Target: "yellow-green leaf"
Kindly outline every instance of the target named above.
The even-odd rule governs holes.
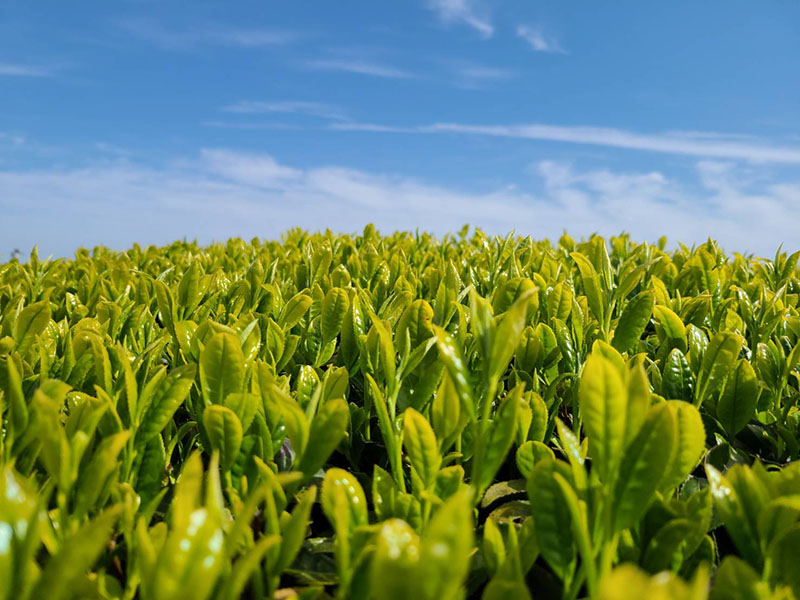
[[[620,465],[619,475],[614,491],[615,521],[615,532],[632,526],[641,518],[661,479],[674,454],[677,424],[674,409],[666,402],[651,407],[639,432],[626,450],[625,455]]]
[[[331,288],[325,296],[322,302],[321,313],[321,320],[320,324],[323,344],[327,343],[338,335],[341,329],[349,309],[349,296],[346,290],[339,288]]]
[[[755,415],[759,392],[759,387],[754,369],[748,361],[742,359],[727,377],[716,407],[717,417],[727,433],[731,436],[735,436]]]
[[[425,489],[431,489],[436,479],[441,463],[437,440],[431,425],[422,415],[411,407],[404,412],[403,422],[404,426],[403,443],[412,466],[422,481]]]
[[[609,483],[613,482],[615,473],[620,460],[625,439],[626,421],[627,389],[619,370],[608,359],[592,354],[586,361],[580,381],[579,395],[581,412],[585,432],[589,440],[589,454],[592,459],[593,468],[597,470],[603,480]]]
[[[232,334],[222,332],[214,335],[202,351],[200,358],[200,380],[203,396],[207,404],[223,404],[228,394],[233,393],[239,393],[243,391],[245,372],[245,362],[239,338]]]
[[[623,352],[631,349],[641,337],[644,332],[652,314],[655,301],[653,290],[647,290],[636,295],[625,305],[614,333],[612,344],[618,351]]]
[[[219,405],[210,405],[204,410],[202,420],[211,446],[211,450],[219,452],[223,470],[229,471],[241,447],[243,433],[241,422],[235,413],[227,407]]]

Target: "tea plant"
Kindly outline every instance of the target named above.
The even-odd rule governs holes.
[[[187,242],[115,252],[102,248],[78,251],[73,259],[10,261],[0,267],[0,599],[36,599],[419,598],[705,599],[800,598],[800,313],[800,253],[777,253],[772,260],[723,253],[713,240],[696,247],[637,244],[626,236],[575,241],[565,234],[556,244],[511,236],[500,238],[466,230],[440,239],[424,234],[380,235],[369,225],[360,236],[287,232],[281,241],[239,240],[203,247]]]

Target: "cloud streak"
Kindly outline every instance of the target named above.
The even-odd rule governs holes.
[[[459,123],[437,123],[430,125],[405,127],[368,123],[343,123],[330,125],[331,129],[340,130],[403,133],[469,135],[557,142],[698,157],[748,161],[753,163],[800,164],[800,147],[763,141],[731,138],[722,134],[713,135],[706,133],[702,137],[672,133],[641,133],[616,128],[585,126],[563,126],[543,124],[497,125],[474,125]]]
[[[25,143],[25,137],[19,135],[13,134],[6,132],[0,131],[0,142],[7,143],[13,146],[20,146]]]
[[[515,77],[516,73],[511,69],[494,67],[476,63],[455,63],[453,67],[455,85],[465,89],[482,89],[489,85],[511,80]]]
[[[481,12],[473,0],[428,0],[427,5],[430,10],[434,11],[439,19],[446,24],[463,24],[469,26],[479,33],[482,38],[487,39],[492,37],[494,33],[494,28],[485,11]]]
[[[212,120],[202,121],[202,126],[221,129],[242,130],[260,130],[285,131],[298,130],[304,128],[298,125],[280,122],[256,122],[250,121],[240,122]]]
[[[290,227],[353,232],[372,221],[383,231],[423,229],[440,235],[458,229],[465,221],[499,235],[515,229],[517,234],[555,238],[566,228],[575,237],[598,232],[607,236],[626,230],[636,239],[655,240],[662,235],[690,244],[714,236],[729,250],[771,254],[782,241],[789,249],[800,248],[800,202],[800,181],[758,182],[743,176],[736,164],[717,161],[698,161],[694,181],[679,183],[659,172],[619,172],[606,169],[578,170],[568,163],[544,160],[533,165],[535,181],[528,191],[509,184],[481,191],[454,188],[404,175],[376,173],[335,165],[302,167],[283,164],[271,155],[207,147],[197,155],[147,165],[123,158],[71,168],[0,170],[0,212],[0,237],[8,246],[26,249],[38,242],[43,253],[69,254],[80,245],[106,244],[120,249],[133,243],[166,243],[185,236],[207,242],[233,236],[274,238]]]
[[[296,41],[301,37],[297,32],[282,29],[260,28],[246,28],[215,24],[198,25],[185,29],[170,29],[147,19],[135,18],[117,21],[117,25],[124,30],[159,47],[170,50],[189,50],[204,45],[228,47],[253,48],[268,46],[286,45]]]
[[[406,79],[415,77],[415,74],[386,64],[367,60],[346,58],[340,59],[332,58],[334,59],[324,59],[312,60],[301,63],[304,67],[312,70],[345,72],[354,74],[372,76],[381,78],[398,79]]]
[[[302,101],[283,101],[275,102],[253,101],[242,101],[222,107],[223,112],[243,114],[260,114],[271,113],[304,115],[333,120],[348,120],[348,116],[342,109],[325,103]]]
[[[516,30],[517,36],[523,39],[534,51],[552,53],[565,53],[558,41],[553,37],[545,34],[542,28],[525,25],[519,25]]]
[[[36,78],[51,77],[53,74],[51,69],[46,67],[33,65],[12,63],[0,62],[0,77],[4,76],[15,77],[29,77]]]

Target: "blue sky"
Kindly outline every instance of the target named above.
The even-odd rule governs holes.
[[[442,234],[469,223],[491,232],[556,237],[566,228],[573,236],[626,232],[651,242],[661,235],[690,244],[712,235],[729,250],[770,254],[781,244],[800,249],[800,2],[717,0],[662,3],[469,0],[235,2],[130,0],[119,2],[5,0],[0,6],[0,256],[38,244],[42,254],[69,255],[79,246],[163,243],[182,237],[208,242],[234,236],[276,237],[290,227],[356,232],[372,221],[383,231],[418,228]]]

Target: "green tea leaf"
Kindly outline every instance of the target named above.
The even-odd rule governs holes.
[[[666,571],[654,575],[650,575],[640,569],[636,565],[628,563],[617,567],[602,580],[597,596],[598,600],[633,600],[645,598],[649,600],[706,600],[709,586],[707,569],[703,567],[696,570],[693,580],[688,583],[672,572]]]
[[[653,312],[655,297],[651,289],[638,294],[625,305],[613,336],[612,344],[618,351],[623,352],[630,350],[642,336]]]
[[[239,598],[243,596],[248,581],[259,568],[261,562],[267,554],[281,543],[281,538],[276,535],[267,535],[258,540],[254,546],[243,556],[238,559],[234,564],[229,578],[223,592],[223,597],[230,598]]]
[[[535,517],[536,536],[542,555],[559,578],[564,579],[570,577],[575,567],[576,555],[574,543],[571,535],[565,535],[565,532],[571,532],[571,515],[563,498],[563,494],[555,478],[556,472],[569,477],[569,468],[565,463],[550,459],[545,459],[534,466],[533,471],[528,481],[527,491],[530,499],[532,512]]]
[[[492,310],[495,315],[499,315],[510,309],[511,306],[523,295],[529,291],[535,289],[535,284],[530,279],[522,277],[514,277],[506,282],[494,292],[492,299]]]
[[[581,503],[571,484],[556,471],[553,475],[556,484],[560,488],[565,505],[570,514],[571,532],[580,553],[587,576],[587,585],[593,592],[596,588],[596,574],[594,566],[594,556],[590,538],[588,518],[586,513],[585,504]]]
[[[488,518],[485,523],[482,544],[482,551],[489,575],[494,576],[506,558],[506,552],[502,534],[499,529],[494,520]]]
[[[732,482],[736,482],[739,474],[744,474],[743,468],[739,465],[732,467],[728,472],[728,478],[708,463],[705,468],[714,503],[715,509],[741,556],[751,564],[759,565],[762,559],[758,537],[757,523],[748,514],[746,507],[746,501],[740,497],[740,490]]]
[[[349,295],[344,289],[338,288],[331,288],[326,295],[322,302],[321,313],[321,324],[320,322],[323,343],[327,343],[335,338],[340,332],[349,309]]]
[[[449,333],[438,327],[434,327],[440,359],[444,362],[450,376],[461,401],[462,409],[474,420],[476,413],[472,392],[472,386],[469,374],[460,349]]]
[[[117,505],[108,509],[90,521],[64,540],[59,550],[47,563],[31,593],[31,598],[44,598],[56,600],[71,598],[77,589],[79,581],[94,564],[110,540],[113,525],[120,516],[123,506]]]
[[[29,414],[22,387],[21,377],[16,364],[12,357],[8,357],[4,360],[0,359],[0,370],[4,369],[5,389],[0,391],[4,391],[5,397],[5,403],[8,407],[8,421],[10,425],[10,430],[9,434],[14,437],[20,437],[24,433],[29,421]]]
[[[671,401],[667,403],[674,409],[677,422],[677,436],[675,440],[675,452],[673,458],[666,468],[659,486],[662,491],[669,492],[679,486],[699,463],[705,451],[705,431],[701,415],[696,407],[683,401]]]
[[[380,359],[380,363],[384,380],[387,384],[390,390],[394,389],[396,369],[395,356],[395,349],[393,344],[391,332],[384,322],[374,314],[370,314],[373,323],[373,327],[378,335],[378,346]]]
[[[46,300],[41,301],[30,304],[21,311],[16,321],[14,338],[20,355],[25,356],[29,348],[34,344],[36,337],[43,333],[49,323],[51,318],[50,303]]]
[[[281,536],[280,553],[275,570],[280,573],[289,567],[294,560],[301,548],[310,522],[310,514],[317,495],[317,489],[314,485],[297,495],[297,503],[289,518],[281,526]]]
[[[616,509],[614,523],[615,532],[632,526],[640,519],[657,488],[665,470],[673,458],[677,432],[676,416],[672,407],[665,403],[652,406],[639,432],[626,450],[625,455],[620,465],[619,475],[614,491],[614,505]]]
[[[627,447],[639,431],[641,426],[645,419],[648,410],[651,404],[650,384],[643,367],[640,364],[633,367],[629,372],[627,386],[627,399],[625,411],[625,428],[624,445]]]
[[[710,596],[710,600],[762,600],[768,596],[768,591],[761,583],[759,574],[749,564],[738,557],[730,555],[724,558],[717,571],[714,578],[714,584]]]
[[[296,468],[304,474],[306,478],[311,478],[322,468],[325,463],[344,437],[346,433],[349,420],[349,412],[346,401],[342,398],[338,398],[325,403],[318,412],[312,421],[309,433],[308,443]]]
[[[405,411],[403,419],[403,443],[412,466],[422,481],[425,489],[431,489],[436,480],[441,463],[436,437],[432,428],[428,421],[412,407]]]
[[[673,348],[670,352],[665,363],[662,376],[662,395],[667,399],[682,400],[686,402],[694,402],[694,387],[695,383],[691,368],[683,352],[677,348]]]
[[[370,590],[375,598],[384,598],[388,600],[401,600],[420,597],[422,582],[418,575],[421,551],[419,537],[409,525],[400,519],[391,519],[384,522],[377,533],[376,545],[372,561],[370,576]]]
[[[80,475],[75,495],[74,514],[79,515],[85,515],[92,509],[96,507],[101,495],[111,484],[110,479],[118,466],[118,456],[130,437],[130,431],[124,431],[103,439],[95,451],[89,463]]]
[[[274,410],[282,417],[286,430],[286,434],[295,453],[302,457],[307,449],[310,433],[310,427],[306,415],[296,401],[275,384],[271,384],[267,387],[266,396],[267,402],[274,403]]]
[[[202,420],[213,451],[219,452],[223,471],[229,471],[241,447],[243,434],[241,423],[235,413],[226,407],[218,405],[210,405],[204,410]]]
[[[321,495],[321,504],[326,515],[339,535],[344,535],[349,531],[357,527],[367,524],[367,505],[363,489],[354,475],[339,468],[331,468],[326,473],[323,481]]]
[[[206,404],[223,404],[228,394],[242,392],[244,384],[244,357],[239,339],[235,335],[224,333],[218,333],[213,336],[202,351],[200,358],[200,378],[201,388]]]
[[[202,296],[202,292],[200,286],[200,281],[202,270],[199,261],[193,261],[182,277],[178,285],[178,304],[181,308],[184,315],[189,315],[199,303]]]
[[[554,459],[555,455],[549,447],[538,441],[527,441],[518,448],[516,453],[515,460],[519,471],[525,479],[529,479],[535,465],[544,460],[549,458]]]
[[[643,566],[652,573],[657,573],[669,569],[675,559],[675,555],[687,538],[691,536],[698,525],[687,519],[676,518],[670,521],[658,530],[650,540],[645,551],[642,561]]]
[[[603,324],[605,317],[605,304],[603,286],[600,277],[592,264],[587,257],[579,252],[572,252],[570,255],[573,259],[578,267],[590,308],[596,319]]]
[[[735,368],[731,371],[726,380],[716,407],[717,416],[727,433],[731,436],[735,436],[755,415],[759,390],[755,371],[748,361],[740,360]]]
[[[436,511],[423,536],[420,557],[420,578],[424,591],[424,598],[450,600],[462,597],[464,583],[469,572],[470,558],[473,548],[473,529],[472,508],[468,493],[464,491],[456,494],[449,499]]]
[[[158,279],[153,279],[152,283],[156,296],[157,303],[162,322],[167,330],[174,336],[176,336],[174,324],[177,318],[174,299],[170,288],[162,281]]]
[[[450,373],[445,373],[442,377],[433,399],[431,409],[431,425],[441,441],[443,452],[447,440],[459,431],[462,419],[461,403]]]
[[[520,402],[522,402],[523,385],[518,385],[511,391],[501,403],[496,413],[489,432],[488,437],[485,441],[485,452],[475,464],[476,472],[473,476],[478,498],[491,483],[513,444]]]
[[[288,331],[298,323],[308,311],[314,300],[306,294],[299,293],[288,300],[282,311],[278,322],[284,331]]]
[[[532,288],[523,293],[514,303],[512,307],[502,315],[493,340],[489,362],[488,371],[490,380],[499,378],[505,371],[516,349],[521,334],[525,326],[528,308],[536,293]]]
[[[433,309],[427,301],[422,299],[417,299],[412,302],[404,311],[397,324],[395,339],[402,341],[409,335],[412,350],[416,348],[434,335],[432,324],[434,313]]]
[[[719,388],[737,360],[742,344],[742,338],[738,334],[730,332],[720,332],[713,336],[704,354],[702,364],[697,383],[698,392],[694,403],[699,406],[708,396]]]
[[[597,469],[602,479],[607,482],[613,482],[622,452],[625,437],[627,393],[625,384],[618,370],[608,359],[592,354],[586,361],[580,381],[579,398],[585,433],[589,440],[589,453],[592,459],[593,468]]]
[[[196,370],[194,363],[175,368],[163,381],[155,392],[147,410],[143,416],[140,427],[135,433],[135,442],[138,447],[144,447],[153,437],[161,432],[167,425],[180,405],[184,402],[194,382]]]
[[[553,286],[547,297],[547,313],[550,318],[556,318],[565,321],[569,316],[572,309],[573,301],[573,294],[571,289],[562,281]]]
[[[667,342],[670,346],[678,348],[683,351],[687,350],[687,345],[685,325],[679,316],[669,308],[663,305],[656,305],[653,309],[653,314],[663,329],[666,336]]]
[[[775,579],[785,585],[790,587],[795,595],[800,593],[800,572],[798,572],[796,557],[796,550],[800,541],[800,526],[796,524],[791,528],[776,542],[771,558],[774,569],[774,575]]]

